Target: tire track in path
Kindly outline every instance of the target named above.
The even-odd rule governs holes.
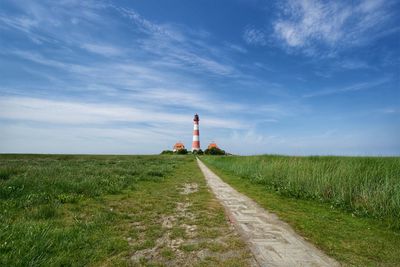
[[[217,198],[225,208],[231,221],[232,221],[238,231],[247,242],[257,262],[261,266],[341,266],[336,261],[330,258],[311,244],[306,241],[300,236],[287,224],[283,222],[275,215],[262,208],[251,199],[240,193],[224,182],[198,159],[197,160],[198,164],[206,179],[209,186]]]

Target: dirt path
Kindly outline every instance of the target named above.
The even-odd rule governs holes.
[[[277,216],[268,212],[262,208],[252,200],[240,193],[224,182],[210,170],[197,158],[198,164],[204,175],[208,184],[216,196],[218,200],[222,203],[235,227],[247,242],[256,260],[260,266],[340,266],[337,262],[327,256],[312,245],[307,242],[300,236],[293,231],[289,225],[279,220]]]

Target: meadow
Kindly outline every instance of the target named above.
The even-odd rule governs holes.
[[[197,167],[194,157],[176,156],[90,156],[68,155],[0,155],[0,266],[141,266],[184,265],[187,261],[200,266],[214,265],[219,266],[244,265],[249,256],[247,249],[238,236],[229,228],[223,209],[208,191],[204,180]],[[184,192],[188,186],[194,186],[192,191]],[[226,257],[226,251],[234,252]]]
[[[372,217],[384,221],[390,227],[394,229],[400,229],[400,157],[345,157],[323,156],[298,157],[266,155],[265,156],[231,157],[206,157],[204,161],[219,169],[228,171],[242,178],[247,179],[253,183],[262,185],[265,189],[291,198],[304,199],[328,203],[334,207],[352,212],[356,216],[363,216]]]
[[[245,244],[228,224],[223,208],[208,189],[193,155],[129,156],[56,155],[0,155],[0,266],[183,266],[248,266],[251,256]],[[346,266],[398,266],[400,262],[399,197],[400,158],[254,156],[245,157],[231,156],[201,156],[202,160],[224,180],[241,192],[247,195],[291,225],[300,234]]]

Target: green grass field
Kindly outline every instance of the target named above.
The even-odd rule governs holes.
[[[395,229],[400,229],[400,157],[385,158],[381,157],[316,157],[254,156],[247,157],[209,157],[204,160],[210,164],[220,169],[229,171],[238,176],[248,179],[254,183],[263,185],[267,189],[281,195],[301,199],[306,199],[329,203],[333,206],[349,211],[358,216],[372,217],[384,221],[391,227]]]
[[[400,174],[400,158],[368,158],[346,157],[286,157],[282,156],[216,157],[203,156],[202,160],[226,182],[287,222],[300,234],[345,265],[354,266],[400,266],[400,232],[399,228]]]
[[[166,265],[215,266],[248,266],[251,256],[244,243],[228,224],[222,207],[209,191],[193,156],[101,156],[59,155],[0,155],[0,266],[162,266]],[[201,159],[227,182],[291,225],[299,233],[344,265],[355,266],[400,266],[399,197],[399,158],[305,157],[260,156],[252,157],[216,157],[202,156]]]
[[[197,266],[245,266],[250,255],[244,244],[229,226],[225,217],[223,209],[209,191],[193,157],[177,156],[96,156],[36,155],[0,155],[0,266],[143,266],[183,265],[188,262]],[[196,189],[185,193],[185,187]]]

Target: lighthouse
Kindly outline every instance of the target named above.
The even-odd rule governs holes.
[[[192,152],[200,150],[199,130],[199,118],[198,114],[195,114],[193,121],[194,121],[193,139],[192,146]]]

